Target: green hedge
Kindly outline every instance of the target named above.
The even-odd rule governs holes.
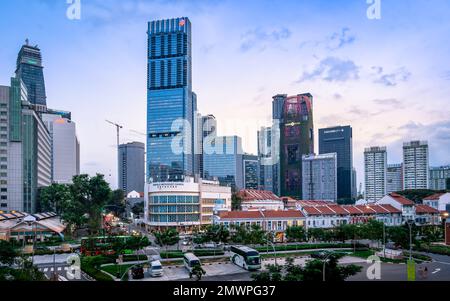
[[[203,256],[220,256],[225,254],[223,250],[215,250],[205,249],[200,249],[192,251],[195,255],[200,257]],[[182,258],[185,254],[181,251],[169,251],[167,252],[161,252],[160,254],[161,258]]]
[[[115,261],[111,258],[103,256],[93,256],[91,257],[82,257],[81,262],[81,268],[83,272],[84,272],[98,281],[114,281],[112,277],[100,271],[100,267],[102,264],[113,263]]]
[[[415,248],[415,250],[425,252],[437,254],[450,256],[450,247],[444,246],[428,246],[424,245],[419,248]]]
[[[342,248],[354,248],[354,244],[346,244],[340,243],[336,244],[328,243],[324,243],[320,244],[308,244],[286,245],[275,245],[275,251],[279,252],[282,251],[293,251],[298,250],[315,249],[319,249]],[[273,248],[269,245],[270,246],[265,246],[257,247],[254,249],[260,252],[273,252]],[[368,249],[366,245],[358,244],[356,244],[356,249],[360,250],[364,250]]]

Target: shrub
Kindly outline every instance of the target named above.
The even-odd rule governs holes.
[[[108,275],[100,271],[100,267],[102,264],[113,263],[114,263],[114,260],[108,257],[102,256],[94,256],[90,257],[82,257],[81,262],[81,268],[83,272],[84,272],[98,281],[113,281],[113,279]]]

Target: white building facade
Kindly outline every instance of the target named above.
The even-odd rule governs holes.
[[[365,179],[365,197],[368,202],[374,202],[382,198],[386,194],[387,186],[386,188],[387,182],[387,152],[385,147],[371,147],[365,149],[364,153]]]
[[[318,199],[323,200],[330,200],[335,201],[337,198],[337,153],[331,153],[329,154],[311,155],[303,156],[302,161],[302,198],[305,200],[314,200]]]
[[[429,153],[428,142],[424,141],[413,141],[403,144],[403,177],[404,189],[408,190],[421,189],[428,189],[429,185]]]

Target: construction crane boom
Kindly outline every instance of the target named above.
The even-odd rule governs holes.
[[[123,126],[108,120],[104,120],[108,123],[115,126],[117,131],[117,148],[119,147],[120,143],[120,130],[121,128],[122,130]]]

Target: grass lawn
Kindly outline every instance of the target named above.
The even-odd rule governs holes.
[[[120,271],[122,275],[126,270],[127,269],[134,265],[132,264],[127,264],[119,265],[113,264],[115,265],[102,266],[100,269],[114,276],[116,276],[117,272]]]

